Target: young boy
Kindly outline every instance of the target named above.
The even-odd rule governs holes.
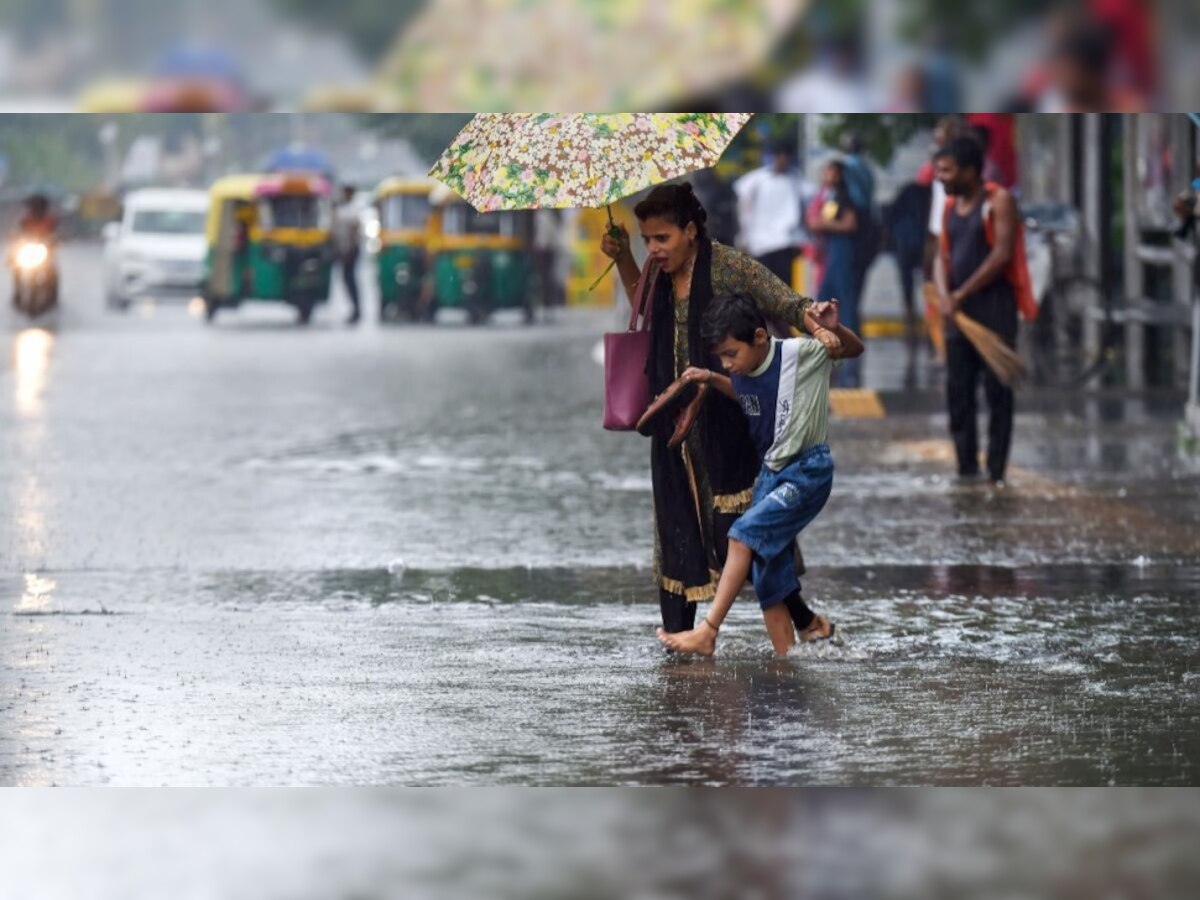
[[[823,508],[832,487],[833,463],[826,443],[830,378],[833,360],[860,356],[865,348],[857,336],[838,322],[838,300],[817,304],[811,317],[818,327],[812,337],[779,340],[769,336],[762,313],[751,299],[736,295],[716,298],[705,320],[705,335],[729,377],[705,369],[689,368],[683,377],[710,385],[742,404],[762,460],[762,470],[756,482],[750,508],[731,526],[726,562],[711,609],[694,630],[676,633],[657,631],[661,643],[677,651],[711,655],[715,650],[718,630],[748,576],[752,578],[775,653],[784,654],[795,642],[795,632],[783,599],[798,589],[793,552],[794,540]],[[833,637],[833,625],[817,615],[801,635],[806,640]]]

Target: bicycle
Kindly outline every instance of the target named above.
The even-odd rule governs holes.
[[[1117,359],[1116,348],[1120,333],[1114,318],[1112,296],[1100,280],[1083,273],[1078,263],[1080,255],[1078,214],[1070,207],[1056,204],[1030,208],[1024,213],[1026,233],[1034,241],[1027,243],[1032,278],[1039,303],[1038,316],[1027,329],[1031,380],[1036,385],[1064,388],[1080,387],[1105,373]],[[1086,338],[1088,322],[1098,319],[1100,333],[1096,352],[1089,354]],[[1070,255],[1070,271],[1063,273]]]

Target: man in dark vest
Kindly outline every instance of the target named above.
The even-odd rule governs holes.
[[[1003,485],[1011,440],[1014,411],[1014,395],[987,366],[977,350],[957,328],[950,316],[958,310],[993,331],[1011,346],[1016,346],[1020,258],[1016,246],[1019,227],[1016,204],[1011,194],[998,184],[983,181],[984,153],[981,144],[971,137],[957,137],[936,154],[935,170],[948,195],[943,222],[942,249],[935,266],[935,280],[946,322],[947,392],[950,426],[957,456],[959,477],[970,480],[980,477],[976,418],[978,385],[981,379],[989,408],[987,475],[998,487]]]

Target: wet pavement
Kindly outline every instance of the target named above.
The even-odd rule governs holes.
[[[773,661],[752,599],[736,605],[713,661],[665,659],[652,635],[658,612],[647,569],[651,542],[648,446],[640,437],[601,430],[602,378],[591,351],[613,316],[579,311],[530,329],[505,316],[489,327],[343,328],[338,304],[301,330],[283,308],[246,309],[207,327],[182,305],[103,312],[95,250],[81,245],[65,253],[66,306],[53,330],[22,329],[0,316],[7,351],[0,381],[0,775],[2,784],[1195,784],[1200,777],[1200,467],[1175,451],[1179,406],[1171,397],[1021,398],[1010,482],[1005,490],[955,484],[933,375],[883,393],[886,419],[834,419],[830,438],[838,468],[832,500],[805,537],[806,595],[845,629],[846,641]],[[894,349],[881,344],[866,377],[886,382]]]

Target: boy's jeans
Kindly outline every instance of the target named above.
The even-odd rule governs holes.
[[[755,484],[750,508],[730,528],[729,537],[747,545],[753,553],[751,576],[761,607],[765,609],[779,603],[798,588],[798,578],[795,570],[793,546],[796,538],[824,507],[831,491],[834,467],[828,445],[819,444],[802,451],[778,473],[764,466]]]

